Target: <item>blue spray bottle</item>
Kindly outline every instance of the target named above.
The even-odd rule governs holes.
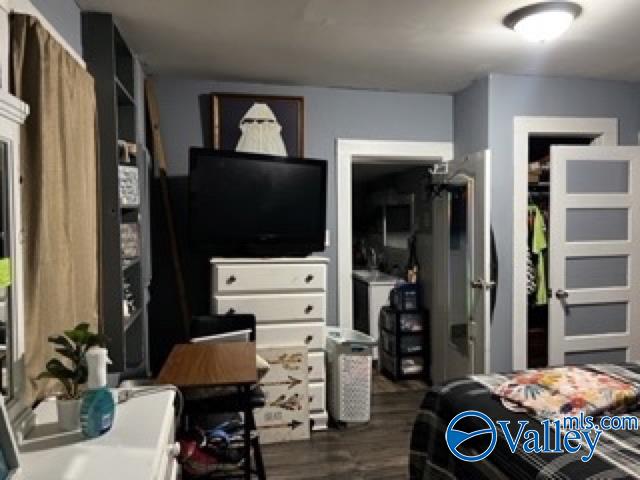
[[[89,438],[97,437],[109,431],[112,427],[115,415],[115,404],[113,396],[111,392],[107,387],[107,364],[111,363],[109,359],[105,348],[97,347],[92,347],[87,351],[86,356],[88,371],[88,388],[83,399],[81,407],[80,416],[81,428],[84,435]]]

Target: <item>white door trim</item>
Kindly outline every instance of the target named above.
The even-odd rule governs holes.
[[[618,120],[614,118],[565,117],[547,117],[515,116],[514,121],[514,184],[513,235],[513,291],[512,314],[512,364],[514,371],[527,368],[527,304],[526,281],[526,259],[527,255],[526,242],[527,233],[525,228],[527,215],[528,193],[528,140],[530,135],[592,135],[599,138],[598,145],[614,146],[618,144]]]
[[[429,142],[374,140],[342,139],[338,138],[336,142],[337,241],[337,281],[338,325],[342,328],[353,328],[352,295],[352,191],[352,163],[362,163],[414,162],[428,164],[451,160],[453,156],[453,142]]]

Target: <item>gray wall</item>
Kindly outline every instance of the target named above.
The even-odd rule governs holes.
[[[512,252],[513,182],[513,117],[521,115],[607,117],[616,117],[619,121],[619,144],[637,144],[640,127],[640,88],[638,84],[570,78],[533,77],[491,74],[489,78],[489,112],[488,135],[492,158],[492,225],[495,232],[499,264],[499,283],[496,306],[491,332],[491,366],[493,371],[510,370],[512,365],[512,351],[509,347],[512,343]],[[482,128],[479,124],[469,128]]]
[[[160,76],[156,81],[163,136],[171,176],[186,176],[188,167],[187,157],[189,146],[201,146],[208,142],[210,128],[207,95],[212,92],[230,92],[290,95],[305,96],[305,156],[327,159],[329,164],[328,209],[327,219],[331,244],[325,253],[331,260],[329,269],[328,324],[335,324],[337,312],[336,291],[336,234],[335,143],[336,138],[380,139],[426,141],[453,141],[452,96],[446,95],[412,94],[309,87],[298,87],[237,83],[228,83]]]
[[[30,0],[32,4],[36,7],[58,32],[70,45],[78,53],[82,56],[81,25],[81,12],[74,0]]]
[[[489,110],[489,78],[485,77],[475,81],[468,87],[458,92],[454,96],[454,153],[455,157],[477,152],[488,148]]]

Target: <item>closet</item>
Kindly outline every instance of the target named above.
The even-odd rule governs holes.
[[[551,171],[550,164],[551,145],[589,145],[593,143],[594,136],[535,135],[528,138],[528,170],[527,261],[527,368],[534,368],[547,366],[549,362],[549,301],[551,297],[549,286],[549,234],[551,197],[550,192]]]

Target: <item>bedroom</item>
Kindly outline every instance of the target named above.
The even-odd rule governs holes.
[[[7,411],[3,449],[9,467],[20,465],[23,478],[97,478],[113,464],[124,478],[205,478],[199,468],[221,476],[272,478],[529,478],[540,476],[620,478],[640,476],[631,447],[637,433],[624,414],[635,415],[636,361],[640,360],[638,224],[635,220],[640,111],[639,37],[635,25],[640,6],[622,0],[531,3],[524,0],[372,2],[351,0],[172,2],[168,0],[0,0],[2,120],[1,169],[3,239],[0,278],[5,343],[1,381]],[[357,244],[357,172],[365,165],[410,166],[401,192],[412,197],[410,209],[386,202],[382,232],[397,234],[374,253]],[[118,388],[112,429],[96,439],[96,450],[84,455],[79,409],[106,387]],[[111,363],[93,370],[94,358],[64,350],[69,339],[104,345]],[[589,437],[584,422],[563,432],[550,420],[583,414],[603,427]],[[113,444],[145,446],[142,457],[106,448]],[[475,409],[489,416],[466,419],[456,431],[455,414]],[[374,301],[375,282],[391,272],[394,280]],[[338,404],[350,387],[359,395],[353,409]],[[55,441],[73,467],[52,462]],[[347,358],[355,373],[349,377],[335,366]],[[482,426],[493,435],[465,437]],[[72,433],[50,439],[53,427]],[[226,409],[243,416],[216,418]],[[356,292],[354,274],[367,284]],[[100,388],[86,378],[99,373]],[[518,420],[529,422],[518,437]],[[406,336],[398,332],[414,321]]]

